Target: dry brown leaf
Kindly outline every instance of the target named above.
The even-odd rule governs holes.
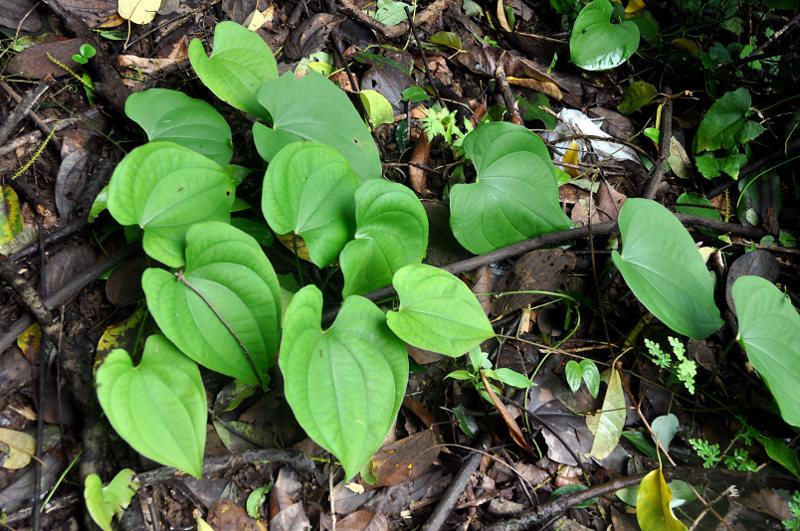
[[[434,430],[430,428],[384,446],[374,455],[371,461],[372,465],[372,471],[378,482],[377,486],[393,486],[415,478],[426,472],[432,465],[440,450],[437,437]]]
[[[423,132],[419,136],[411,156],[410,162],[421,165],[427,166],[430,156],[431,146],[427,134]],[[412,187],[419,195],[426,195],[426,174],[425,170],[416,166],[409,165],[409,180]]]
[[[481,379],[485,387],[487,393],[509,428],[509,432],[512,438],[517,444],[528,452],[533,455],[534,451],[527,442],[518,424],[504,404],[500,400],[494,392],[491,386],[481,371]]]

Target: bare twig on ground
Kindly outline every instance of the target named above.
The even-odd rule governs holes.
[[[50,86],[44,82],[40,82],[23,97],[11,113],[0,127],[0,145],[4,144],[9,137],[14,128],[33,108],[37,101]]]
[[[654,165],[642,197],[646,199],[654,199],[658,189],[664,177],[666,165],[670,150],[670,144],[672,135],[673,101],[670,86],[665,86],[664,92],[667,96],[667,100],[664,104],[661,116],[661,125],[659,143],[659,157]]]
[[[395,26],[388,26],[377,21],[376,19],[360,10],[351,0],[340,0],[339,5],[340,11],[357,21],[367,26],[381,34],[388,39],[394,39],[402,36],[409,30],[409,26],[407,22],[403,22]],[[416,25],[425,25],[435,20],[454,0],[437,0],[419,13],[415,20]],[[460,1],[456,0],[454,3],[460,7]]]
[[[488,447],[490,439],[486,434],[480,440],[478,444],[478,451],[471,454],[464,463],[452,482],[423,527],[423,531],[438,531],[441,527],[452,510],[470,478],[474,473],[481,461],[482,454]]]
[[[486,531],[515,531],[534,528],[565,512],[571,507],[600,496],[608,495],[620,489],[638,485],[647,473],[625,477],[572,494],[560,497],[535,510],[514,519],[502,521],[488,527]],[[691,484],[702,484],[706,483],[728,485],[734,484],[743,488],[756,489],[765,488],[797,490],[799,482],[794,477],[735,471],[724,469],[710,469],[690,467],[681,467],[662,470],[666,480],[679,479]]]
[[[45,135],[49,135],[53,126],[47,124],[33,109],[36,102],[32,101],[29,108],[26,113],[28,117],[32,119],[40,131]],[[23,103],[24,98],[18,95],[16,91],[9,85],[5,82],[0,81],[0,86],[18,105]],[[61,142],[58,138],[52,137],[50,142],[59,152],[61,148]],[[35,92],[44,84],[44,91],[49,87],[43,81],[30,92]],[[3,144],[3,136],[0,132],[0,144]],[[3,129],[7,128],[7,124],[3,123]]]

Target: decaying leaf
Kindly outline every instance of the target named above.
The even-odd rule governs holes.
[[[27,466],[35,452],[35,438],[25,433],[0,427],[0,449],[7,455],[2,462],[2,467],[8,469],[18,469]]]

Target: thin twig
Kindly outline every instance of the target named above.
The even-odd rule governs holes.
[[[658,189],[664,177],[666,165],[670,150],[670,144],[672,136],[673,100],[670,87],[666,85],[663,92],[667,95],[667,100],[662,109],[659,148],[659,157],[654,165],[642,197],[646,199],[654,199]]]
[[[479,451],[472,454],[466,460],[457,474],[450,484],[447,490],[426,522],[423,527],[423,531],[438,531],[441,527],[452,510],[470,478],[478,467],[480,463],[483,451],[488,448],[490,439],[486,434],[480,440],[478,444]]]
[[[444,110],[446,106],[443,102],[438,89],[435,84],[428,65],[427,58],[416,28],[411,12],[406,5],[405,10],[411,29],[422,59],[426,76],[433,90],[438,103]]]
[[[39,98],[48,90],[49,85],[43,81],[39,83],[25,95],[0,127],[0,145],[4,145],[14,128],[33,108]]]

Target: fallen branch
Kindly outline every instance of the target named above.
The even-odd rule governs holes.
[[[648,472],[617,479],[570,495],[561,496],[539,508],[516,518],[499,522],[487,528],[487,531],[514,531],[533,528],[543,524],[562,514],[575,505],[589,501],[593,498],[611,494],[617,490],[638,485]],[[797,490],[800,483],[795,477],[735,471],[724,469],[710,469],[691,467],[682,467],[662,470],[666,480],[679,479],[691,484],[712,484],[735,485],[742,488],[753,489],[778,489]]]

